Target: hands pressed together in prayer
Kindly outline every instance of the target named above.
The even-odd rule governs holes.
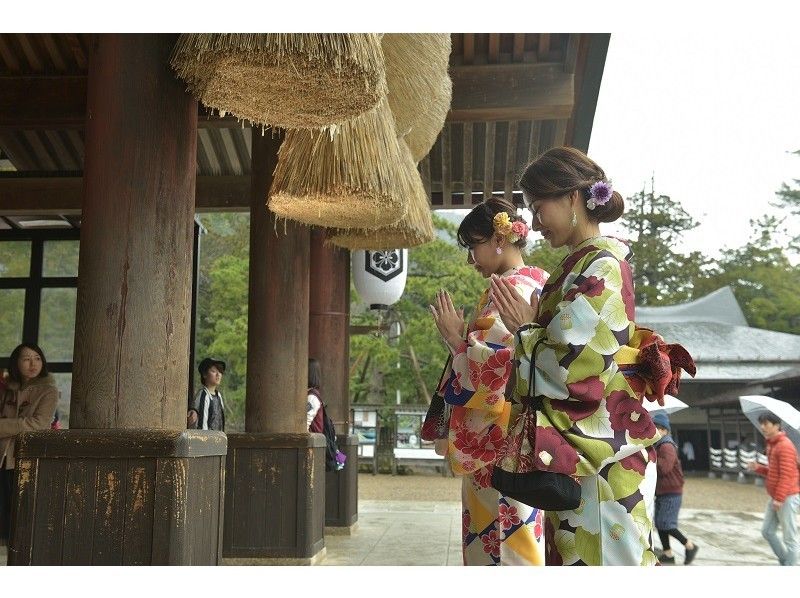
[[[511,281],[493,274],[491,280],[490,298],[494,303],[505,326],[512,334],[523,325],[535,321],[538,315],[539,298],[535,291],[531,296],[530,303],[526,302],[516,289]]]
[[[434,304],[429,306],[433,315],[434,321],[443,339],[453,353],[454,353],[463,340],[464,326],[464,312],[463,308],[456,310],[448,292],[442,289],[437,294]]]

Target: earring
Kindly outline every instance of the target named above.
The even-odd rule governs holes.
[[[574,229],[577,225],[577,217],[575,212],[574,209],[572,212],[571,225]]]
[[[496,249],[496,253],[499,255],[502,254],[502,249],[501,247],[497,247]]]

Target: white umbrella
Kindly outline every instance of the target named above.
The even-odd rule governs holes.
[[[662,411],[666,412],[668,415],[689,407],[686,403],[671,395],[666,394],[664,397],[664,405],[662,406],[654,401],[645,400],[645,406],[647,410],[651,412]]]
[[[800,452],[800,412],[785,401],[778,400],[767,396],[753,395],[739,397],[742,410],[745,416],[752,422],[755,427],[759,427],[758,417],[763,413],[769,412],[781,419],[782,425],[782,429],[787,435]]]

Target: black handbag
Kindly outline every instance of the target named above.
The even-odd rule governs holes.
[[[572,476],[566,474],[539,470],[525,471],[508,471],[495,464],[491,478],[491,485],[503,495],[535,508],[551,511],[564,511],[576,509],[581,504],[581,486]],[[533,397],[535,383],[534,372],[534,365],[537,343],[533,348],[527,396],[523,400],[523,409],[517,421],[523,424],[518,433],[528,438],[531,431],[535,434],[536,418],[536,410],[542,407],[542,397]],[[526,442],[512,443],[507,441],[507,446],[524,447]],[[522,460],[517,455],[516,465],[518,469]],[[532,448],[535,445],[531,442],[527,444]]]
[[[439,390],[446,375],[449,373],[452,357],[449,357],[445,364],[436,389],[433,394],[421,428],[420,434],[421,440],[431,441],[448,438],[449,431],[450,407],[445,401]]]

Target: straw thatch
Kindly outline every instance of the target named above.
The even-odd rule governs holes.
[[[451,50],[451,36],[446,33],[423,34],[415,33],[385,34],[381,42],[385,59],[389,103],[395,117],[398,134],[404,137],[416,163],[428,154],[443,126],[450,107],[452,92],[452,83],[448,74],[449,58]]]
[[[269,209],[280,217],[308,224],[336,228],[377,228],[394,222],[405,215],[410,189],[406,178],[398,176],[398,165],[402,162],[401,143],[396,137],[393,119],[387,101],[383,98],[376,108],[342,125],[334,132],[302,130],[288,130],[279,152],[268,204]]]
[[[289,128],[321,128],[341,123],[373,108],[386,93],[385,68],[379,33],[297,33],[265,33],[261,34],[181,34],[173,52],[170,62],[178,75],[186,81],[189,91],[206,106],[261,125]]]
[[[434,240],[435,232],[428,197],[410,151],[405,142],[400,142],[403,158],[398,169],[398,176],[403,178],[411,189],[406,216],[395,223],[381,228],[369,230],[360,230],[354,229],[337,231],[328,241],[332,244],[352,250],[367,249],[375,250],[417,246]]]

